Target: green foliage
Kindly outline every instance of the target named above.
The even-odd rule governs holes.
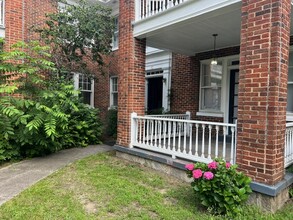
[[[0,52],[0,127],[0,161],[8,160],[17,157],[27,157],[38,156],[54,152],[64,148],[85,146],[94,143],[98,143],[101,132],[101,124],[98,119],[98,111],[83,104],[78,100],[78,91],[74,90],[72,81],[58,77],[54,74],[55,70],[53,63],[47,60],[50,56],[47,47],[42,47],[34,41],[28,45],[23,43],[16,44],[10,52]]]
[[[240,205],[244,203],[248,198],[250,192],[251,194],[250,182],[251,182],[250,178],[249,178],[242,173],[236,170],[237,166],[226,162],[221,159],[214,159],[216,160],[208,164],[202,163],[190,164],[186,165],[187,171],[188,176],[194,179],[191,184],[196,195],[200,200],[202,205],[206,207],[216,214],[221,214],[230,216],[234,216],[238,214],[241,210]]]
[[[70,115],[70,119],[68,124],[68,128],[63,136],[63,140],[64,140],[67,147],[75,147],[79,146],[84,147],[90,144],[97,144],[101,142],[99,138],[102,132],[102,128],[101,123],[99,116],[99,110],[90,107],[84,104],[79,100],[76,99],[76,105],[78,109],[77,111],[73,109],[69,108],[68,111]]]
[[[98,63],[101,68],[104,64],[103,59],[103,55],[110,53],[112,48],[111,44],[112,42],[112,37],[114,26],[114,19],[111,15],[111,9],[104,6],[98,3],[94,4],[90,4],[86,1],[80,0],[77,5],[68,5],[68,4],[57,13],[48,14],[47,17],[46,26],[34,28],[40,35],[41,39],[48,45],[52,45],[52,60],[55,64],[59,72],[78,72],[84,74],[88,74],[90,73],[87,67],[88,61],[92,61]]]
[[[107,118],[107,123],[106,134],[111,137],[116,137],[117,133],[117,113],[118,113],[117,109],[111,109],[108,111]]]

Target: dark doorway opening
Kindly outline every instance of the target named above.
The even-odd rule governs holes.
[[[230,90],[229,109],[229,123],[231,123],[235,124],[236,120],[237,120],[238,110],[238,96],[239,78],[239,69],[235,69],[230,71]]]
[[[162,110],[162,106],[163,90],[163,77],[156,77],[154,78],[148,78],[148,89],[147,104],[147,108],[148,112],[153,112]]]

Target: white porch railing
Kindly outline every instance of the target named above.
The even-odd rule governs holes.
[[[293,123],[287,123],[286,126],[285,144],[285,167],[287,167],[293,164]]]
[[[218,157],[224,158],[226,161],[235,162],[236,142],[236,125],[232,124],[198,121],[179,119],[171,119],[166,117],[150,116],[139,116],[135,113],[132,113],[131,118],[131,143],[130,147],[136,147],[162,153],[164,154],[171,155],[174,159],[176,157],[195,161],[207,163]]]
[[[189,0],[136,0],[136,6],[137,20],[140,20],[151,16],[161,12],[167,10]]]

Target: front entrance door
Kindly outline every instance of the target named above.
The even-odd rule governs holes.
[[[163,88],[163,77],[155,77],[153,78],[147,78],[148,82],[147,86],[148,86],[147,90],[148,94],[147,99],[147,108],[148,112],[153,111],[155,112],[157,109],[157,111],[161,111],[163,106],[162,106]]]
[[[231,123],[235,124],[236,119],[237,121],[238,107],[238,95],[239,77],[239,69],[235,69],[230,71],[230,91],[229,110],[229,123]]]

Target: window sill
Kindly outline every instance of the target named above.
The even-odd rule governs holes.
[[[206,112],[200,111],[196,113],[196,116],[203,116],[212,117],[216,117],[223,118],[224,116],[224,114],[220,112]]]

